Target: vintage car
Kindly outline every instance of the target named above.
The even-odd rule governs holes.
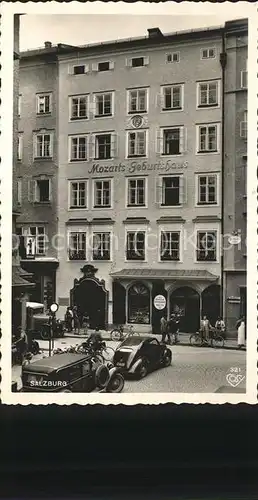
[[[124,386],[124,378],[120,370],[111,364],[107,365],[102,363],[91,355],[72,353],[66,353],[44,358],[22,366],[22,392],[93,392],[96,388],[100,392],[104,392],[117,393],[122,391]]]
[[[166,345],[162,344],[154,337],[148,337],[128,336],[117,348],[115,352],[113,362],[115,366],[121,368],[123,373],[132,374],[140,378],[146,377],[147,373],[157,368],[163,367],[167,367],[171,364],[172,358],[172,353],[170,349],[166,347]]]
[[[27,330],[31,338],[40,338],[44,340],[48,340],[50,336],[50,328],[49,315],[44,310],[44,304],[35,302],[26,302],[27,316]],[[56,338],[64,336],[64,325],[62,321],[56,320],[53,325],[53,336]]]

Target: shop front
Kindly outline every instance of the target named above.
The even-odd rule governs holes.
[[[30,300],[34,302],[43,303],[45,307],[45,309],[49,309],[50,305],[56,300],[55,296],[56,282],[56,270],[59,264],[57,259],[53,258],[41,257],[43,258],[25,259],[21,259],[21,264],[25,270],[29,272],[33,275],[33,279],[35,286],[31,294]]]
[[[199,329],[201,316],[206,315],[213,325],[220,314],[220,286],[214,282],[218,281],[218,277],[207,271],[180,271],[145,269],[126,269],[112,274],[113,282],[113,324],[134,324],[140,332],[159,333],[160,329],[160,320],[162,316],[168,319],[172,313],[180,314],[181,320],[180,328],[182,332],[191,333]]]

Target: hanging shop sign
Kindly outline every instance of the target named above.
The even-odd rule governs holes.
[[[174,170],[179,170],[184,169],[188,167],[188,162],[186,161],[178,163],[171,160],[165,161],[160,161],[156,163],[150,163],[146,161],[138,162],[140,161],[133,161],[126,163],[121,162],[116,165],[104,165],[95,163],[89,168],[88,173],[91,174],[110,174],[121,173],[128,174],[141,173],[145,172],[147,173],[152,171],[159,172],[170,172]]]
[[[229,236],[228,239],[229,244],[233,245],[237,245],[241,243],[241,237],[242,236],[233,234]]]
[[[162,295],[156,295],[154,299],[154,307],[158,310],[163,310],[166,306],[166,298]]]

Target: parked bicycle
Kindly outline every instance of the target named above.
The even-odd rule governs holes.
[[[118,325],[117,327],[113,329],[110,333],[110,336],[111,340],[117,341],[121,341],[125,339],[127,337],[133,336],[135,335],[140,336],[139,333],[135,332],[135,331],[132,325],[129,326],[129,330],[128,333],[125,334],[124,329],[124,325]]]
[[[223,348],[224,346],[224,339],[220,332],[214,328],[214,329],[210,330],[209,338],[207,339],[206,339],[201,331],[198,331],[190,336],[189,341],[191,345],[196,346],[202,347],[207,346],[215,348]]]

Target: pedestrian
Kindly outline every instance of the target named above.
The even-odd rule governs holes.
[[[243,316],[237,321],[236,326],[236,327],[238,334],[238,348],[240,349],[245,346],[245,317]]]
[[[65,322],[66,328],[68,332],[72,332],[73,328],[73,312],[71,307],[67,307],[65,315]]]
[[[209,320],[206,315],[204,315],[201,321],[200,327],[200,331],[203,339],[204,340],[208,342],[209,341],[210,331],[211,329],[212,331],[212,327]]]
[[[218,318],[215,324],[216,334],[220,335],[224,337],[225,331],[225,323],[221,317],[218,317]]]
[[[83,328],[85,334],[86,333],[87,333],[89,326],[89,316],[87,312],[85,312],[82,317],[81,327]]]
[[[74,329],[75,333],[80,333],[80,323],[78,313],[77,306],[74,306],[73,309],[73,315]]]
[[[165,343],[167,332],[167,328],[168,326],[166,318],[165,318],[163,314],[160,320],[160,330],[162,337],[162,343]]]
[[[168,340],[171,344],[171,338],[170,333],[173,337],[174,341],[174,343],[178,343],[178,336],[179,322],[177,316],[177,314],[173,313],[170,318],[169,322],[168,323]]]

